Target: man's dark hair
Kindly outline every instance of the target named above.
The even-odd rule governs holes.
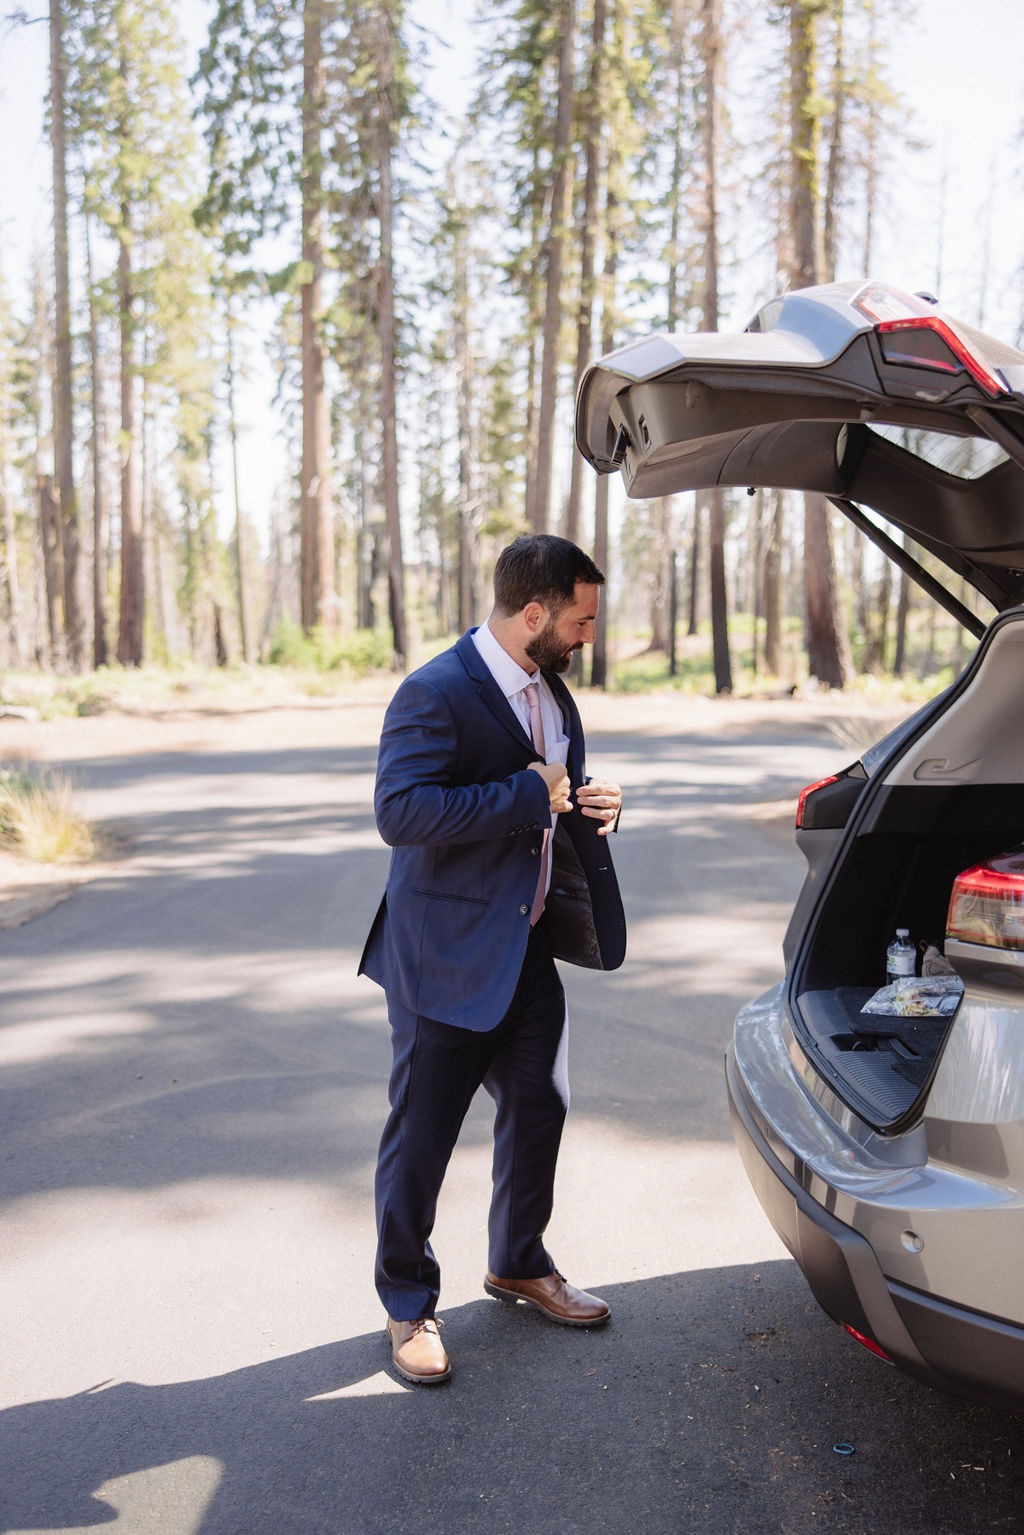
[[[502,613],[510,615],[520,612],[531,602],[538,601],[556,615],[574,600],[576,582],[603,586],[605,577],[586,553],[569,540],[549,534],[529,534],[521,536],[503,550],[496,563],[494,573],[495,607]]]

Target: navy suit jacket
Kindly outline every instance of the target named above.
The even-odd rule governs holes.
[[[386,889],[364,950],[359,968],[412,1012],[463,1028],[484,1032],[498,1025],[511,1003],[525,955],[544,827],[550,824],[550,798],[545,780],[528,766],[541,758],[477,650],[470,630],[452,647],[403,680],[387,710],[380,743],[375,796],[376,821],[382,838],[393,850]],[[575,807],[559,816],[552,842],[552,878],[545,909],[556,957],[597,969],[617,969],[625,954],[625,922],[607,837]],[[569,745],[567,768],[573,791],[585,780],[584,738],[578,711],[560,676],[543,673],[563,714]]]

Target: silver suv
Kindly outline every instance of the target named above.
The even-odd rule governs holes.
[[[843,772],[803,791],[795,835],[808,869],[785,939],[786,979],[740,1012],[725,1064],[735,1135],[750,1180],[767,1214],[827,1313],[871,1351],[931,1385],[1020,1410],[1024,1403],[1024,980],[1024,354],[949,317],[932,299],[871,282],[806,289],[770,302],[740,335],[654,336],[613,352],[587,370],[577,400],[577,444],[600,474],[619,470],[634,498],[713,486],[782,487],[823,493],[948,608],[981,641],[969,666],[954,684]],[[886,533],[879,519],[903,531],[989,600],[996,614],[987,628]],[[887,982],[886,949],[898,928],[908,928],[926,973]]]

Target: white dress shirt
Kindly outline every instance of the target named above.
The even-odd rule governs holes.
[[[473,640],[482,659],[520,721],[527,737],[531,739],[528,703],[524,689],[531,683],[537,682],[548,763],[558,762],[564,766],[567,762],[569,742],[565,732],[561,711],[540,671],[529,674],[506,652],[485,622],[474,631]]]

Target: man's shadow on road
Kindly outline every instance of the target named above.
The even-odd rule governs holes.
[[[783,1262],[686,1273],[600,1288],[615,1308],[611,1326],[590,1331],[555,1327],[532,1310],[480,1300],[445,1313],[454,1369],[451,1383],[430,1388],[402,1385],[390,1374],[383,1330],[213,1377],[167,1385],[111,1384],[62,1400],[39,1401],[0,1412],[0,1530],[86,1530],[118,1520],[118,1478],[139,1482],[121,1526],[135,1535],[174,1530],[200,1535],[359,1535],[363,1532],[514,1535],[590,1533],[887,1529],[898,1496],[901,1533],[987,1530],[1016,1524],[1022,1488],[1016,1420],[931,1393],[860,1351],[817,1311],[794,1265]],[[172,1507],[156,1469],[179,1465]],[[834,1452],[839,1440],[855,1446],[851,1457]],[[202,1475],[180,1464],[202,1456]]]

